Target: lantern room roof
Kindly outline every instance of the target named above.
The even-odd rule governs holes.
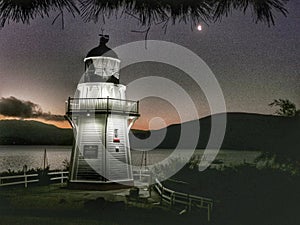
[[[86,58],[93,57],[101,56],[110,57],[118,59],[118,57],[116,53],[110,48],[106,45],[109,40],[109,35],[99,35],[100,37],[100,42],[98,46],[90,50],[87,55]]]

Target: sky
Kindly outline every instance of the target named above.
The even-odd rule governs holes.
[[[203,30],[199,32],[196,27],[192,30],[189,24],[183,24],[169,25],[166,34],[160,25],[151,27],[148,40],[159,40],[172,42],[187,48],[204,60],[215,76],[223,92],[227,112],[245,112],[267,114],[272,114],[277,110],[267,105],[275,99],[282,98],[291,100],[300,109],[300,13],[300,4],[295,1],[290,1],[287,6],[289,13],[287,18],[276,13],[275,26],[269,27],[264,23],[255,24],[250,15],[236,12],[219,22],[207,24],[201,23]],[[83,60],[89,50],[98,45],[99,39],[98,35],[103,27],[105,33],[110,35],[109,47],[114,48],[135,41],[144,40],[144,35],[131,30],[143,30],[135,19],[130,17],[119,19],[111,18],[104,21],[84,23],[80,17],[65,16],[65,26],[63,30],[59,20],[51,24],[57,13],[53,12],[49,18],[36,18],[30,24],[10,23],[0,30],[0,95],[2,101],[12,99],[21,100],[27,104],[32,103],[39,113],[38,120],[66,128],[69,124],[58,116],[54,117],[49,115],[65,115],[65,102],[69,96],[74,96],[77,85],[84,71],[84,65]],[[139,78],[150,76],[157,76],[169,79],[182,87],[195,103],[199,118],[204,117],[210,114],[210,109],[205,95],[201,89],[189,76],[179,69],[162,63],[146,62],[128,66],[120,71],[120,82],[126,85]],[[178,115],[176,107],[172,106],[168,101],[157,96],[140,99],[140,110],[141,116],[133,128],[138,129],[149,129],[149,122],[152,118],[161,117],[164,121],[158,120],[152,124],[151,128],[158,129],[167,125],[181,122]],[[187,115],[186,120],[196,119],[194,115],[189,116],[189,105],[182,99],[178,98],[183,111]],[[0,115],[0,119],[7,119],[7,116]],[[19,118],[14,116],[9,118]]]

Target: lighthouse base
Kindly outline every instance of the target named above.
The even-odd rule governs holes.
[[[127,181],[122,181],[114,182],[116,181],[98,182],[94,182],[86,181],[88,182],[82,181],[69,181],[68,183],[68,187],[69,189],[86,190],[94,190],[105,191],[112,190],[125,189],[130,188],[134,186],[134,181],[132,180],[125,180]]]

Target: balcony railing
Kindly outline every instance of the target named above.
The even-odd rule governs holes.
[[[111,98],[69,98],[67,102],[66,103],[66,113],[68,114],[79,113],[115,113],[128,114],[139,115],[139,102],[137,101],[126,100]]]

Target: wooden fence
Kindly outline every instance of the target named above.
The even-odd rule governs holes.
[[[24,185],[25,188],[29,187],[28,186],[28,184],[34,183],[38,183],[39,181],[39,174],[25,174],[21,175],[9,176],[0,177],[0,187],[18,185]],[[68,171],[59,171],[57,172],[50,172],[47,174],[51,183],[58,183],[56,182],[64,183],[68,178]]]
[[[155,179],[156,183],[154,186],[155,189],[161,197],[161,203],[166,202],[171,207],[178,205],[183,205],[185,206],[187,211],[191,211],[193,209],[206,209],[207,211],[207,220],[210,221],[211,219],[211,215],[213,204],[213,200],[211,199],[202,197],[174,191],[165,187],[160,183],[158,179]]]
[[[26,173],[22,175],[6,176],[0,177],[0,187],[18,185],[23,185],[27,188],[29,184],[33,183],[37,183],[41,180],[39,178],[39,174],[26,174]],[[59,171],[57,172],[50,172],[47,174],[51,183],[65,183],[68,178],[69,171]],[[149,172],[147,171],[140,170],[138,171],[133,171],[133,175],[135,179],[145,183],[150,184],[151,180],[151,176]]]

